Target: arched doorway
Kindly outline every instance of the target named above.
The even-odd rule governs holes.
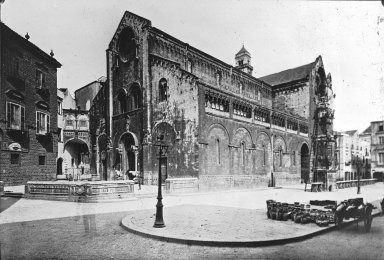
[[[135,135],[129,132],[125,132],[121,137],[119,143],[118,154],[115,163],[114,167],[115,171],[120,171],[121,176],[125,175],[127,178],[132,180],[134,176],[138,176],[138,166],[137,168],[138,160],[138,148],[137,139]]]
[[[61,158],[58,158],[57,163],[57,175],[62,175],[63,173],[63,158],[59,157]]]
[[[64,153],[63,157],[65,166],[65,174],[71,174],[74,179],[78,179],[82,175],[86,174],[87,176],[90,172],[89,161],[89,152],[88,145],[82,140],[77,138],[73,138],[66,142],[64,146]]]
[[[309,181],[310,165],[310,155],[308,145],[305,143],[304,143],[301,148],[301,179],[308,182]]]

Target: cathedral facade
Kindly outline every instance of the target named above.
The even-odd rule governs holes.
[[[136,175],[143,184],[157,184],[159,168],[162,173],[162,178],[169,190],[186,189],[205,189],[250,187],[299,183],[310,178],[311,145],[310,134],[313,128],[313,99],[324,74],[318,71],[324,71],[321,56],[309,64],[260,78],[252,76],[251,54],[243,47],[235,56],[235,66],[226,63],[152,26],[151,21],[126,11],[107,49],[107,84],[95,97],[90,110],[92,152],[91,172],[102,180],[125,178],[129,175]],[[159,139],[168,146],[167,152],[159,156]]]

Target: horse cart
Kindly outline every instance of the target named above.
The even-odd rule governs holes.
[[[372,216],[372,211],[375,207],[370,203],[364,203],[363,198],[356,198],[352,199],[346,200],[340,203],[337,207],[335,211],[335,225],[340,227],[344,219],[347,220],[353,218],[357,223],[357,228],[359,222],[362,221],[364,222],[364,229],[366,232],[370,232],[373,217]]]

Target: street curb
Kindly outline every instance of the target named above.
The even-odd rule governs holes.
[[[225,247],[248,247],[271,246],[280,245],[302,241],[313,237],[319,235],[355,224],[358,220],[351,220],[347,222],[343,222],[341,228],[334,225],[329,227],[324,228],[317,231],[300,236],[291,237],[289,238],[269,240],[247,241],[223,241],[207,240],[185,239],[180,238],[176,237],[167,237],[159,235],[148,233],[142,230],[134,224],[130,225],[126,223],[124,223],[127,218],[134,213],[132,213],[121,220],[120,225],[126,230],[130,232],[147,238],[151,238],[160,241],[172,242],[174,243],[192,245],[206,246]],[[374,214],[371,216],[373,217],[379,216],[381,212],[378,212]],[[132,225],[138,228],[136,230]]]

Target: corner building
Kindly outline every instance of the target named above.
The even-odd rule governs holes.
[[[56,164],[58,140],[57,121],[57,69],[62,66],[53,56],[53,52],[49,55],[44,52],[30,41],[28,35],[24,38],[19,35],[6,25],[0,22],[0,60],[1,64],[0,79],[0,179],[6,186],[26,184],[27,181],[56,180]]]
[[[102,102],[93,102],[91,109],[91,118],[94,118],[92,136],[96,166],[90,171],[96,171],[101,179],[114,179],[116,171],[124,173],[131,171],[140,176],[144,184],[156,184],[159,166],[157,140],[160,135],[164,136],[164,141],[170,145],[167,153],[161,156],[160,167],[168,189],[172,190],[185,189],[207,189],[241,187],[267,186],[273,177],[277,185],[295,183],[309,178],[310,162],[310,144],[309,135],[310,127],[311,93],[314,93],[317,69],[322,66],[321,57],[306,67],[304,72],[292,74],[303,78],[292,78],[285,72],[274,77],[289,78],[284,84],[295,83],[285,87],[280,84],[276,87],[267,79],[263,80],[252,77],[251,54],[243,47],[235,56],[236,66],[229,65],[185,43],[152,26],[150,21],[126,11],[107,49],[107,82],[108,90],[99,92],[96,100],[108,100],[108,107],[105,112],[92,113],[92,111],[105,111],[100,108]],[[307,111],[302,112],[302,106],[295,105],[295,102],[304,103]]]

